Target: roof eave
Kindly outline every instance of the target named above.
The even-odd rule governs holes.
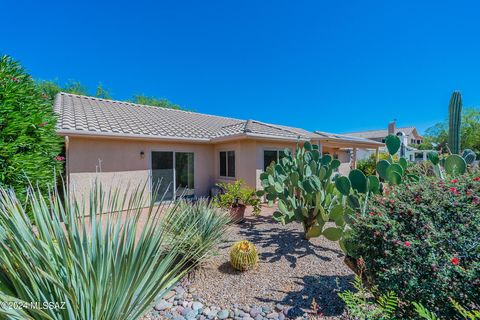
[[[120,133],[104,132],[86,131],[76,130],[60,129],[56,132],[61,136],[81,137],[104,138],[131,139],[139,140],[170,141],[186,142],[205,143],[209,143],[212,139],[206,138],[179,137],[177,136],[159,136],[136,134],[128,134]]]
[[[218,143],[231,141],[243,139],[261,140],[276,141],[293,142],[304,141],[308,141],[312,140],[307,138],[301,137],[295,138],[291,137],[287,137],[271,135],[255,133],[240,133],[238,134],[230,135],[213,138],[210,140],[214,143]]]
[[[332,142],[350,145],[351,146],[358,146],[376,148],[385,146],[385,144],[383,143],[378,142],[374,141],[370,142],[371,141],[360,141],[347,139],[333,138],[322,137],[317,139],[318,140],[322,142]]]
[[[299,136],[295,138],[293,137],[288,137],[269,135],[265,134],[251,133],[246,133],[246,136],[250,138],[256,139],[260,139],[284,141],[292,142],[305,141],[311,141],[311,139],[309,138]]]

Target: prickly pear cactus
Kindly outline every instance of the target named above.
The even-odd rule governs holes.
[[[234,243],[230,251],[230,262],[233,268],[240,271],[244,271],[252,269],[256,267],[258,263],[258,255],[256,247],[254,244],[246,240],[244,240]]]
[[[466,172],[466,168],[467,166],[465,160],[460,156],[456,154],[453,154],[448,156],[445,160],[445,162],[444,167],[446,172],[451,175],[461,175],[465,173]]]
[[[368,200],[371,194],[377,194],[381,192],[381,185],[377,176],[365,176],[363,172],[357,169],[350,171],[350,172],[348,177],[340,176],[335,179],[335,184],[336,188],[340,194],[340,202],[331,210],[330,218],[333,220],[341,218],[346,225],[339,243],[342,250],[347,254],[351,251],[351,247],[356,244],[349,242],[350,234],[350,230],[348,226],[353,220],[353,216],[361,215],[365,216],[366,214],[368,204]]]
[[[465,174],[467,167],[467,163],[464,157],[454,154],[447,156],[442,162],[437,152],[432,151],[427,154],[428,159],[432,164],[434,169],[435,175],[441,179],[445,179],[445,173],[453,176]],[[443,162],[443,167],[441,165]]]
[[[317,146],[305,141],[303,147],[297,145],[294,155],[287,148],[278,164],[273,164],[260,176],[263,188],[258,194],[260,196],[265,195],[271,206],[275,200],[278,204],[278,210],[274,213],[273,218],[278,221],[285,224],[294,221],[302,223],[306,239],[323,235],[331,240],[335,241],[341,238],[344,227],[341,219],[337,219],[337,226],[324,229],[325,224],[330,220],[329,213],[336,203],[335,188],[332,178],[333,171],[340,166],[340,161],[328,155],[321,156]]]
[[[397,185],[407,180],[417,180],[420,178],[416,175],[412,174],[406,174],[407,169],[408,165],[408,161],[404,157],[399,158],[398,162],[395,161],[393,156],[397,153],[401,145],[401,141],[399,137],[394,135],[390,135],[386,137],[385,141],[388,151],[390,155],[389,159],[385,160],[380,160],[376,165],[376,170],[380,177],[391,185]]]

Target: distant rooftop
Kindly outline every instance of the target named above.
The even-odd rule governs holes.
[[[388,134],[388,130],[386,127],[385,129],[371,130],[352,132],[345,133],[344,135],[357,137],[362,138],[370,139],[381,138],[385,138]],[[413,126],[410,126],[406,127],[399,127],[395,129],[395,134],[399,133],[397,132],[402,132],[406,134],[406,135],[410,135],[415,129],[416,132],[416,128]]]

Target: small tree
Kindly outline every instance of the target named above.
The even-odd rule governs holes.
[[[14,188],[20,200],[25,200],[28,183],[38,186],[40,190],[45,190],[48,184],[54,184],[54,173],[61,171],[63,158],[60,154],[61,150],[61,139],[57,135],[55,131],[56,120],[53,113],[51,101],[42,92],[20,64],[8,56],[1,56],[0,61],[0,185]]]
[[[131,102],[144,105],[155,106],[166,108],[181,110],[185,110],[180,105],[173,103],[168,100],[164,98],[159,98],[148,96],[146,96],[142,94],[137,94],[139,95],[134,95],[132,99],[130,100]]]

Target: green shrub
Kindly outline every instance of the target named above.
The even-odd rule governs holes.
[[[352,225],[350,242],[353,248],[350,254],[356,258],[363,258],[368,282],[382,290],[394,290],[402,301],[415,301],[421,303],[441,317],[453,317],[455,313],[450,303],[449,297],[467,306],[480,300],[480,244],[478,236],[480,232],[480,173],[475,174],[466,174],[450,181],[429,178],[385,190],[384,196],[377,196],[370,202],[369,213],[366,217],[359,216]],[[402,313],[407,314],[412,311],[411,305],[402,305]]]
[[[376,156],[375,154],[371,154],[368,159],[362,159],[357,161],[357,169],[358,169],[363,172],[366,176],[372,175],[376,175],[376,164],[377,164],[376,160]],[[386,160],[390,157],[389,153],[385,152],[386,153],[380,153],[379,156],[379,160]],[[397,155],[392,158],[396,161],[398,160],[398,159]]]
[[[178,206],[172,210],[165,216],[164,221],[168,226],[168,230],[171,231],[174,238],[180,236],[185,232],[191,233],[193,227],[193,234],[188,237],[178,248],[182,253],[188,255],[192,252],[196,252],[196,256],[191,256],[190,264],[196,265],[210,253],[210,249],[220,243],[231,221],[231,217],[227,212],[220,210],[210,204],[205,200],[200,200],[194,203],[183,201],[179,202]],[[179,220],[177,217],[177,212],[183,212],[187,218]]]
[[[61,140],[55,132],[56,120],[53,113],[52,104],[48,97],[44,97],[32,79],[19,64],[8,56],[1,56],[0,61],[0,186],[8,186],[14,189],[18,198],[21,202],[25,202],[27,186],[31,183],[36,186],[45,194],[48,183],[53,186],[55,173],[60,173],[64,157],[60,156],[61,148]]]
[[[184,205],[170,204],[169,208],[155,207],[152,202],[148,208],[141,208],[149,193],[140,188],[133,190],[129,197],[113,192],[107,194],[100,189],[94,190],[88,200],[88,212],[78,209],[83,206],[66,198],[63,203],[57,194],[50,194],[48,204],[39,192],[31,193],[32,223],[13,193],[0,187],[0,301],[27,305],[21,308],[11,308],[5,304],[0,304],[0,319],[59,319],[81,320],[140,319],[151,307],[156,298],[166,293],[188,271],[192,258],[199,259],[211,249],[212,242],[205,241],[187,251],[182,250],[198,230],[204,219],[198,214],[195,219],[190,216],[191,212]],[[170,210],[168,217],[177,221],[183,228],[181,233],[175,233],[174,225],[160,216],[164,210]],[[51,303],[52,308],[28,308],[30,302],[42,304]],[[105,203],[109,204],[112,213],[103,213]]]
[[[357,169],[358,169],[368,176],[369,175],[375,175],[376,173],[376,164],[375,157],[373,154],[373,160],[371,155],[368,159],[362,159],[357,161]]]
[[[225,191],[217,196],[214,200],[214,204],[219,207],[224,209],[228,209],[237,207],[243,205],[248,205],[252,206],[254,215],[260,214],[261,210],[261,201],[259,197],[258,198],[254,189],[248,187],[244,187],[244,181],[240,179],[234,182],[230,183],[220,183],[217,185]]]
[[[407,174],[413,174],[417,175],[421,177],[434,177],[435,173],[431,163],[428,161],[421,161],[417,162],[409,162],[408,165],[407,170]]]

